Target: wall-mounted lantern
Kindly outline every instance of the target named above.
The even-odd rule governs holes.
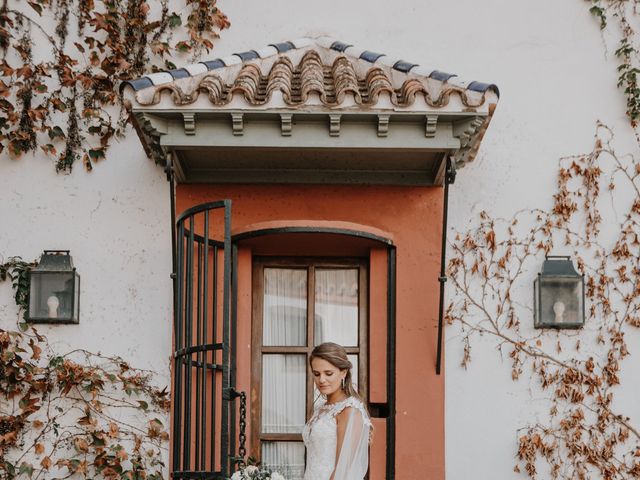
[[[45,250],[37,267],[29,272],[30,289],[29,294],[29,305],[27,321],[37,323],[79,323],[79,295],[80,277],[73,265],[72,258],[67,250]]]
[[[543,264],[542,270],[534,282],[534,328],[580,328],[584,325],[585,311],[584,276],[579,274],[575,269],[569,256],[547,256]]]

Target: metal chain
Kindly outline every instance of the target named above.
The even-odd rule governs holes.
[[[246,449],[245,445],[246,439],[246,392],[240,392],[240,416],[239,423],[240,427],[239,438],[239,456],[244,459],[246,456]]]

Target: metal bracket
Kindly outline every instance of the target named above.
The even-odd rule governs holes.
[[[232,119],[233,135],[236,136],[243,136],[244,132],[243,113],[235,112],[231,114]]]
[[[340,128],[341,114],[329,114],[330,122],[330,129],[329,133],[331,137],[338,137],[340,134]]]
[[[237,391],[235,388],[231,387],[229,388],[223,389],[223,399],[231,401],[241,396],[241,392]]]
[[[390,116],[389,114],[379,114],[378,117],[378,131],[377,133],[378,137],[386,137],[388,136]]]
[[[448,184],[454,184],[455,182],[457,172],[456,167],[454,161],[453,161],[448,162],[448,163],[445,175],[445,182]]]
[[[185,135],[194,136],[196,132],[195,113],[183,113],[184,129]]]
[[[435,137],[437,129],[437,125],[438,117],[437,115],[427,115],[426,117],[425,128],[425,136],[429,138],[431,138]]]
[[[284,136],[291,136],[292,134],[292,119],[293,115],[289,113],[282,113],[280,114],[281,122],[281,135]]]
[[[175,171],[173,165],[173,160],[172,155],[174,155],[170,152],[165,153],[165,162],[164,171],[166,175],[167,181],[171,182],[175,177]]]

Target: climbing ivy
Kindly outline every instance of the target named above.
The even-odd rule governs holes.
[[[632,25],[638,20],[638,0],[585,0],[591,4],[589,12],[598,19],[601,30],[610,32],[612,22],[616,30],[612,34],[618,38],[618,43],[614,54],[619,61],[617,86],[624,92],[626,98],[627,114],[633,127],[637,127],[640,120],[640,87],[638,77],[640,73],[640,51],[637,44],[638,38]]]
[[[94,162],[103,159],[114,137],[122,135],[129,118],[117,88],[121,80],[137,78],[154,71],[175,68],[174,59],[192,60],[211,50],[220,30],[230,27],[229,19],[217,7],[217,0],[184,0],[170,3],[177,8],[170,11],[168,0],[0,0],[0,153],[6,149],[11,157],[16,157],[40,149],[55,160],[56,171],[70,172],[75,162],[81,158],[87,170],[91,170]],[[49,51],[34,51],[33,46],[45,41]]]
[[[465,368],[472,360],[473,340],[480,336],[492,339],[510,366],[510,379],[530,378],[548,402],[548,409],[536,411],[537,423],[522,426],[518,432],[515,470],[535,479],[588,480],[592,479],[623,480],[640,477],[640,429],[637,418],[630,418],[616,403],[624,361],[636,351],[626,342],[629,335],[640,327],[640,164],[634,155],[618,155],[612,145],[613,133],[606,125],[598,124],[593,149],[588,153],[562,158],[559,163],[556,191],[551,209],[521,210],[509,218],[494,218],[482,211],[476,227],[458,234],[451,244],[452,256],[447,270],[453,287],[453,299],[447,310],[447,321],[459,327],[463,344],[461,363]],[[587,327],[576,334],[569,331],[552,332],[527,328],[533,323],[530,295],[532,272],[539,271],[544,256],[559,251],[570,252],[579,271],[585,275]],[[601,233],[603,190],[613,195],[620,191],[616,203],[621,214],[616,238],[611,242]],[[627,202],[623,192],[633,192]]]
[[[15,292],[14,298],[17,306],[25,313],[28,307],[29,286],[28,272],[38,264],[35,262],[27,262],[18,257],[11,257],[4,263],[0,263],[0,282],[7,280],[7,277],[11,279],[13,288]]]
[[[18,330],[0,330],[0,480],[52,478],[65,478],[78,474],[86,478],[163,480],[164,476],[164,461],[168,436],[164,423],[170,403],[168,390],[154,386],[154,373],[135,368],[119,357],[102,355],[79,349],[62,354],[56,353],[43,335],[27,323],[20,321]],[[35,262],[25,262],[19,257],[12,257],[0,265],[0,281],[11,279],[17,307],[25,312],[28,304],[28,271],[35,266]]]

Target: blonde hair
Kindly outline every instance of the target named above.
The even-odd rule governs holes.
[[[343,390],[348,397],[354,397],[360,400],[362,400],[358,392],[353,383],[352,376],[352,365],[347,356],[346,350],[341,345],[330,342],[325,342],[315,347],[311,353],[309,359],[309,365],[311,366],[312,361],[316,358],[323,359],[342,371],[343,370],[348,370],[345,377]]]

